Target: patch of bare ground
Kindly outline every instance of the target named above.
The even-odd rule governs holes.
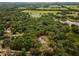
[[[41,53],[42,52],[47,51],[51,51],[51,53],[54,49],[50,47],[49,47],[48,43],[49,45],[49,40],[47,36],[40,36],[38,39],[38,40],[42,45],[40,48]]]

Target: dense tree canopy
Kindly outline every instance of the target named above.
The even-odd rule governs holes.
[[[10,9],[5,8],[5,10],[2,10],[1,8],[0,13],[0,41],[3,40],[3,44],[2,45],[4,50],[7,46],[8,47],[12,50],[18,51],[22,51],[18,53],[18,52],[14,54],[17,55],[51,55],[49,56],[54,55],[56,56],[57,55],[61,56],[64,55],[68,56],[66,55],[79,55],[79,51],[78,53],[79,47],[79,26],[73,25],[71,27],[67,24],[64,24],[60,22],[61,20],[64,21],[66,20],[66,16],[65,18],[63,17],[58,17],[58,16],[51,13],[44,14],[37,18],[33,17],[30,14],[32,13],[27,13],[21,12],[21,9],[19,12],[18,8],[10,8],[12,9],[8,8]],[[62,11],[64,12],[62,13],[61,14],[65,15],[67,12]],[[38,7],[37,5],[35,8]],[[42,39],[43,41],[41,44]],[[47,7],[47,6],[48,5],[44,6]],[[45,38],[46,36],[46,39],[43,39]],[[57,13],[59,14],[61,13]],[[42,36],[43,38],[41,38]]]

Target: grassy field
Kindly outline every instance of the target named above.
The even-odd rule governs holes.
[[[27,12],[33,14],[42,14],[53,13],[54,14],[61,13],[61,11],[51,11],[39,10],[25,10],[21,12]]]

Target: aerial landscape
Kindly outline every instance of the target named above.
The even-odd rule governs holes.
[[[48,2],[0,2],[0,56],[79,56],[79,2]]]

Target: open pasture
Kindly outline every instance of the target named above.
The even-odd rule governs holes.
[[[46,10],[48,11],[44,10],[25,10],[21,12],[24,12],[32,14],[42,14],[53,13],[54,14],[61,13],[61,11],[52,11]]]

